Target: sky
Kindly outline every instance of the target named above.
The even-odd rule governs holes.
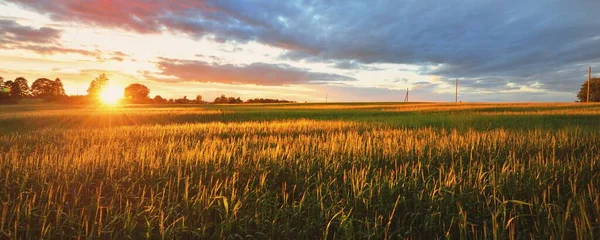
[[[454,101],[456,78],[459,83],[459,100],[469,102],[575,101],[577,91],[587,79],[587,67],[600,69],[600,20],[597,16],[600,5],[598,0],[412,0],[378,1],[292,0],[201,1],[197,0],[0,0],[0,76],[7,80],[24,77],[31,83],[39,78],[62,79],[68,95],[85,95],[89,82],[102,73],[106,74],[112,85],[123,88],[132,83],[140,83],[150,87],[150,96],[160,95],[165,98],[194,98],[199,94],[209,101],[222,94],[243,98],[275,98],[305,102],[340,101],[403,101],[408,88],[410,101]]]

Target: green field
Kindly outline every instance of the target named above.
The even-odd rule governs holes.
[[[515,239],[599,239],[600,233],[600,104],[515,104],[347,103],[334,104],[230,105],[136,105],[117,107],[97,107],[35,104],[0,106],[0,239],[63,238],[98,239],[176,239],[203,238],[226,239],[303,239],[307,238],[364,239],[400,238],[419,239],[462,238]]]

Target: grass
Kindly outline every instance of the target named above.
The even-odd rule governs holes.
[[[341,239],[384,238],[435,239],[445,238],[536,239],[596,239],[600,237],[600,104],[415,104],[375,103],[371,104],[301,104],[222,106],[216,105],[144,105],[115,108],[65,107],[60,105],[0,106],[0,180],[0,238],[99,238],[103,239],[274,238],[332,238]]]

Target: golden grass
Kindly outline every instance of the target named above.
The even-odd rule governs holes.
[[[495,128],[484,130],[429,126],[410,128],[389,124],[343,120],[284,119],[265,121],[246,120],[250,115],[237,122],[201,122],[143,125],[139,124],[66,128],[58,123],[39,128],[34,126],[0,135],[0,238],[16,239],[43,238],[141,239],[242,238],[426,238],[557,239],[570,238],[593,239],[599,237],[600,207],[600,132],[574,125],[552,130],[535,127],[517,129]],[[241,110],[197,108],[167,109],[122,108],[122,115],[110,111],[88,112],[50,110],[18,113],[19,118],[51,117],[76,115],[78,120],[92,121],[101,115],[127,116],[135,121],[167,115],[187,114],[193,119],[227,112],[226,118],[241,117]],[[563,111],[576,114],[596,110],[598,105],[578,110],[578,105],[564,104],[533,105],[523,104],[509,107],[528,111],[531,106],[551,113]],[[405,106],[415,111],[438,111],[443,105]],[[475,104],[459,107],[480,111],[505,104]],[[494,112],[474,112],[478,115]]]

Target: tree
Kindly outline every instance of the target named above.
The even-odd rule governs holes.
[[[162,104],[167,102],[168,101],[159,95],[156,95],[153,100],[154,100],[154,103],[157,103]]]
[[[53,100],[57,97],[64,96],[66,95],[62,83],[59,79],[53,81],[46,78],[40,78],[33,82],[31,87],[31,91],[34,97],[39,98],[46,100]]]
[[[592,102],[600,102],[600,78],[591,78],[590,85],[590,92],[589,101]],[[587,101],[587,97],[588,81],[585,81],[581,86],[581,88],[577,96],[580,102],[585,102]]]
[[[187,96],[182,97],[184,98],[179,99],[175,99],[174,103],[183,104],[187,104],[189,103],[189,99],[188,101]]]
[[[0,77],[0,103],[6,101],[9,97],[9,86],[5,85],[3,77]]]
[[[3,92],[8,93],[6,94],[10,94],[12,89],[13,83],[14,82],[10,80],[5,82],[4,83],[4,87]]]
[[[124,94],[125,98],[130,99],[136,102],[143,102],[148,100],[150,91],[149,88],[144,85],[137,83],[133,83],[135,84],[131,84],[124,89]]]
[[[248,103],[295,103],[295,101],[282,100],[276,99],[272,99],[256,98],[254,99],[249,99],[245,102]]]
[[[19,98],[32,96],[31,95],[31,91],[28,85],[28,81],[24,78],[23,77],[20,77],[16,78],[13,85],[15,86],[14,88],[15,93],[14,96]]]
[[[243,99],[242,101],[240,97],[234,98],[236,97],[226,97],[225,95],[221,95],[220,97],[215,98],[214,102],[212,103],[219,104],[238,104],[243,103]]]
[[[220,97],[215,98],[214,103],[217,104],[222,104],[227,103],[228,100],[226,96],[225,95],[221,95]]]
[[[39,78],[32,83],[31,89],[33,96],[37,98],[47,99],[53,96],[54,94],[54,83],[53,81],[46,78]]]
[[[201,95],[197,95],[195,101],[197,104],[202,104],[203,103],[202,96]]]
[[[88,95],[93,97],[97,97],[100,93],[107,85],[109,80],[103,72],[102,74],[91,82],[89,88],[87,89]]]
[[[10,97],[14,99],[18,99],[19,100],[23,98],[25,94],[22,90],[18,83],[16,82],[11,82],[10,89]]]
[[[65,90],[61,80],[58,78],[56,78],[54,82],[54,95],[57,96],[66,96]]]
[[[1,76],[0,79],[0,103],[14,103],[14,99],[11,98],[9,94],[10,92],[10,88],[12,84],[8,82],[12,82],[10,81],[8,81],[5,83],[3,78]]]

